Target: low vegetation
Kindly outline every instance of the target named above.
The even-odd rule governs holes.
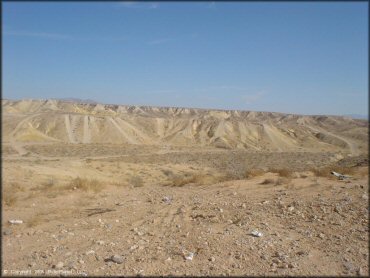
[[[9,190],[4,190],[2,194],[2,196],[3,204],[9,207],[11,207],[15,205],[18,200],[18,198],[15,194],[15,193]]]
[[[354,168],[350,167],[334,166],[325,166],[327,167],[315,168],[311,168],[310,171],[317,177],[325,177],[331,179],[338,179],[330,173],[333,171],[334,171],[341,174],[347,175],[351,175],[355,174],[355,172]]]
[[[179,174],[171,176],[169,182],[164,185],[171,186],[180,187],[189,184],[194,184],[203,185],[214,184],[220,182],[222,182],[235,179],[230,175],[225,174],[215,175],[208,173],[198,172],[200,173],[193,173]]]
[[[289,178],[291,178],[293,176],[293,172],[289,169],[285,168],[270,168],[269,171],[270,172],[278,174],[280,177]]]
[[[74,179],[66,186],[64,186],[64,189],[80,190],[87,191],[92,191],[96,193],[101,191],[101,190],[105,188],[105,185],[99,181],[95,179],[90,179],[78,177]]]
[[[140,187],[144,186],[144,182],[142,178],[140,176],[134,175],[136,176],[132,176],[129,180],[129,184],[134,187]]]

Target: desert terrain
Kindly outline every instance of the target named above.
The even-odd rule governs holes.
[[[302,275],[369,276],[369,248],[368,151],[368,121],[336,116],[306,116],[280,113],[114,105],[72,102],[56,100],[2,100],[2,274],[12,276],[93,276],[126,275],[130,276],[179,275],[204,276],[293,276]],[[335,171],[350,177],[339,179],[330,172]],[[11,220],[21,220],[20,224],[11,224]]]

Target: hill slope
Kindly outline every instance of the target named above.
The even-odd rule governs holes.
[[[2,100],[3,118],[3,142],[43,142],[92,143],[118,143],[168,145],[187,145],[210,146],[222,148],[238,148],[250,150],[289,151],[336,151],[358,154],[367,152],[368,130],[368,121],[334,116],[308,116],[278,113],[218,110],[194,109],[185,108],[109,105],[52,100],[22,100],[18,101]]]

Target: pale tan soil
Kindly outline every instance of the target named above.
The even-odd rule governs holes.
[[[230,151],[214,151],[199,152],[180,149],[171,154],[158,154],[158,148],[151,151],[147,145],[133,155],[127,147],[128,156],[93,158],[97,147],[80,145],[74,156],[68,157],[56,151],[63,149],[56,145],[54,158],[44,151],[51,146],[30,145],[31,155],[26,157],[10,155],[3,157],[3,193],[16,196],[16,202],[10,206],[3,205],[3,231],[11,233],[3,236],[3,270],[25,270],[28,275],[40,270],[54,274],[65,271],[64,275],[120,275],[308,275],[366,275],[368,271],[368,189],[366,167],[359,168],[349,183],[332,179],[313,177],[311,172],[302,172],[294,174],[292,179],[281,179],[281,184],[260,184],[266,179],[278,180],[277,174],[268,173],[252,178],[205,185],[189,184],[181,187],[165,186],[176,176],[185,177],[195,173],[207,173],[212,176],[229,170],[204,163],[203,155],[211,161],[226,161],[237,154]],[[293,168],[298,157],[291,153],[261,154],[250,153],[249,160],[259,165],[265,160],[272,164]],[[103,188],[100,192],[66,189],[61,189],[77,176],[97,179]],[[141,176],[144,186],[134,187],[130,183],[131,176]],[[124,256],[124,264],[117,264],[107,260],[114,254]],[[193,261],[186,261],[181,252],[182,248],[195,253]],[[319,155],[301,153],[301,161],[306,161],[305,156],[319,160]],[[321,157],[323,166],[333,162],[330,155]],[[11,219],[21,219],[25,224],[11,225],[6,222]],[[260,239],[249,234],[255,229],[264,233]],[[64,263],[62,269],[52,268],[60,262]],[[173,200],[169,203],[162,200],[166,196]],[[42,153],[46,158],[38,157],[36,153]],[[106,146],[107,151],[114,146]],[[9,188],[15,189],[9,194]]]
[[[30,276],[35,275],[198,275],[202,276],[239,275],[274,275],[285,276],[306,275],[367,276],[369,271],[368,221],[369,217],[368,188],[367,123],[336,117],[310,117],[269,113],[230,111],[208,111],[189,109],[133,107],[74,104],[50,101],[3,101],[2,184],[2,274]],[[345,174],[353,176],[348,180],[340,181],[328,173],[339,165]],[[311,168],[325,169],[323,176],[315,177]],[[111,261],[112,254],[121,256],[122,264]],[[186,250],[194,253],[193,261],[185,260]],[[12,225],[7,222],[12,219],[24,220],[21,225]],[[252,237],[252,230],[262,231],[263,237]],[[280,175],[270,172],[271,168],[283,169]]]

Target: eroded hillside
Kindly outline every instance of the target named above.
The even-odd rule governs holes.
[[[52,100],[24,100],[18,101],[2,100],[3,114],[3,143],[13,143],[13,147],[17,149],[18,144],[34,142],[85,143],[101,143],[188,146],[209,146],[223,148],[236,148],[260,151],[321,151],[351,153],[356,155],[367,152],[367,133],[368,121],[332,116],[306,116],[280,113],[174,108],[91,104]]]

